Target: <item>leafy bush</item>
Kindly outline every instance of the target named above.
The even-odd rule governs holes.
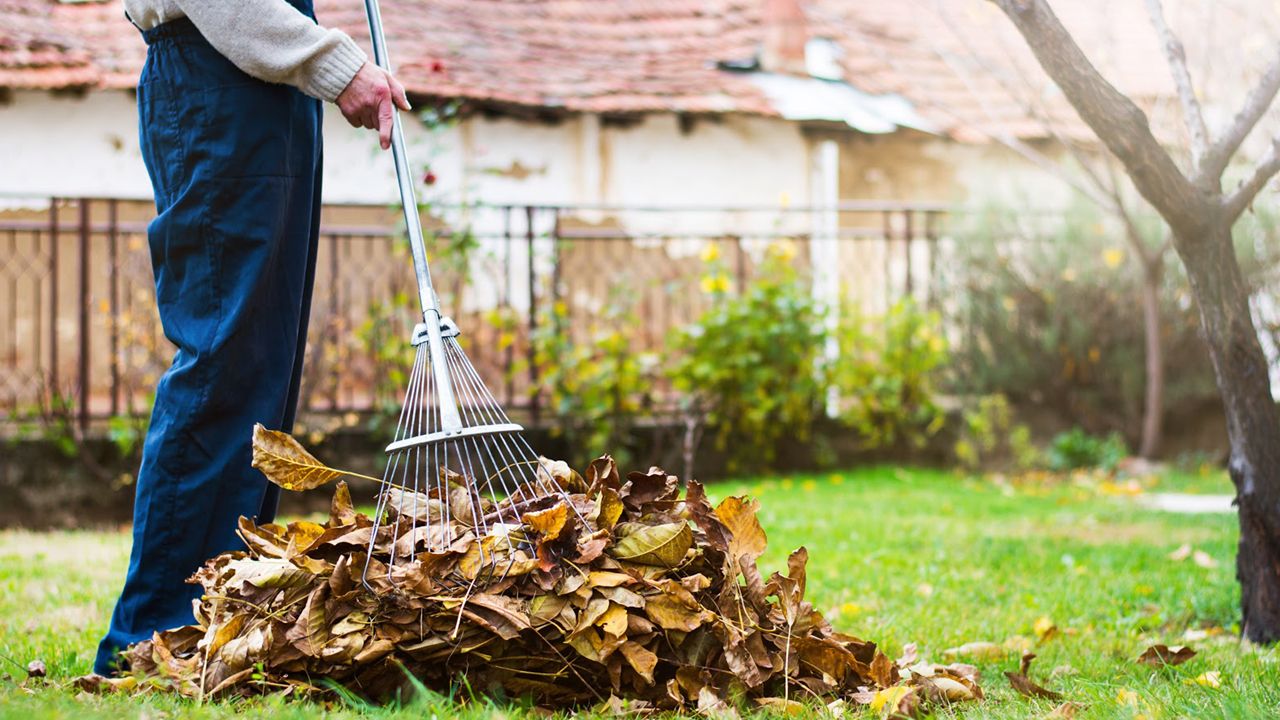
[[[909,298],[896,302],[883,317],[870,317],[851,306],[842,312],[838,330],[839,358],[830,368],[831,380],[840,396],[840,417],[861,435],[866,445],[873,448],[891,447],[899,443],[921,448],[941,427],[946,416],[936,400],[936,384],[939,370],[949,362],[948,343],[943,335],[939,313],[923,311]]]
[[[705,413],[719,449],[725,449],[732,441],[731,470],[773,463],[782,442],[807,442],[827,388],[817,363],[826,335],[823,325],[824,312],[813,299],[809,284],[790,264],[794,251],[788,243],[770,246],[756,279],[740,294],[731,294],[727,283],[716,282],[717,275],[713,266],[703,289],[715,296],[716,302],[702,317],[679,333],[675,342],[678,355],[668,372],[675,388]]]
[[[1024,424],[1016,422],[1008,400],[1003,395],[995,394],[976,398],[962,412],[958,432],[958,437],[953,447],[954,456],[961,466],[970,471],[999,466],[1006,466],[1018,470],[1027,470],[1040,466],[1043,462],[1042,454],[1032,440],[1030,429]]]
[[[561,303],[555,303],[534,336],[535,358],[539,371],[539,386],[558,421],[551,432],[567,437],[574,452],[587,459],[608,451],[621,463],[628,462],[628,446],[634,421],[650,403],[649,395],[657,374],[657,359],[653,353],[634,353],[624,329],[639,326],[634,312],[618,303],[611,303],[601,317],[602,325],[590,329],[587,342],[575,342],[563,326],[567,308]]]
[[[1060,472],[1082,468],[1094,468],[1111,471],[1130,453],[1123,439],[1117,432],[1103,437],[1090,435],[1081,428],[1077,427],[1054,436],[1047,450],[1047,462],[1049,469]]]
[[[1018,408],[1039,407],[1069,424],[1100,432],[1116,430],[1136,435],[1142,419],[1145,384],[1145,356],[1140,273],[1118,228],[1110,226],[1091,206],[1082,205],[1050,218],[997,208],[970,217],[957,229],[954,255],[939,263],[945,323],[957,342],[949,380],[951,391],[961,395],[1003,394]],[[1199,334],[1198,318],[1178,262],[1169,252],[1160,293],[1166,368],[1165,402],[1169,414],[1197,411],[1217,397],[1211,366]],[[1158,238],[1158,228],[1147,233]]]

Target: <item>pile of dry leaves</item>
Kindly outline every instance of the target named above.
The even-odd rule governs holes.
[[[466,521],[465,497],[425,497],[397,491],[375,539],[372,519],[354,510],[346,484],[338,482],[327,523],[255,524],[243,519],[239,530],[249,550],[216,556],[192,578],[204,587],[194,625],[165,632],[131,648],[128,655],[137,687],[162,687],[195,697],[273,692],[323,692],[328,680],[369,698],[386,699],[411,690],[410,676],[441,692],[464,680],[473,691],[529,698],[545,708],[627,703],[628,707],[719,712],[765,705],[785,708],[799,701],[872,703],[890,713],[912,714],[929,705],[982,698],[972,666],[924,664],[909,656],[894,663],[872,643],[835,631],[805,598],[807,550],[792,552],[785,573],[762,577],[756,562],[767,546],[754,501],[731,496],[713,507],[700,484],[691,481],[683,497],[676,477],[656,468],[622,477],[607,455],[592,462],[584,477],[558,462],[544,461],[573,504],[550,499],[523,514],[521,526],[479,538]],[[293,489],[312,487],[342,475],[321,465],[290,437],[261,430],[255,434],[255,462],[275,483]],[[452,541],[443,553],[426,552],[421,522],[412,523],[412,511],[438,513],[449,502],[457,502],[448,531]],[[413,561],[387,566],[392,550]],[[499,557],[502,573],[493,573],[484,558]]]

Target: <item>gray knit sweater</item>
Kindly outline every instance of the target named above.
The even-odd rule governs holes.
[[[308,95],[331,102],[342,92],[366,60],[366,55],[349,36],[339,30],[320,27],[283,0],[123,0],[128,15],[140,28],[147,29],[186,15],[211,45],[247,74],[265,81],[295,86]]]

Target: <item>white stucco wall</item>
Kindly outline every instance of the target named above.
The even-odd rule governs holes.
[[[10,103],[0,106],[0,195],[52,196],[90,196],[146,199],[151,197],[150,184],[138,149],[136,110],[132,94],[124,92],[92,93],[82,97],[60,96],[45,92],[17,91],[12,94]]]
[[[775,205],[784,197],[801,204],[807,200],[808,146],[796,124],[757,118],[729,118],[721,122],[698,122],[690,133],[681,133],[673,116],[654,116],[628,127],[602,127],[598,118],[587,115],[552,124],[478,117],[432,134],[415,121],[406,122],[406,138],[417,167],[432,166],[440,182],[428,194],[439,202],[482,202],[490,204],[593,203],[628,205]],[[135,102],[130,92],[99,92],[76,97],[18,90],[0,110],[0,194],[32,196],[102,196],[147,199],[152,193],[138,147]],[[324,198],[327,203],[392,203],[397,198],[389,155],[379,152],[372,132],[350,128],[333,106],[326,108]]]

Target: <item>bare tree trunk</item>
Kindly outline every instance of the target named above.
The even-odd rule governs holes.
[[[1160,299],[1163,271],[1163,252],[1154,258],[1142,260],[1142,301],[1145,347],[1145,398],[1141,440],[1139,455],[1147,459],[1153,459],[1157,456],[1162,436],[1165,382],[1164,377],[1164,361]]]
[[[1234,253],[1229,222],[1220,222],[1207,229],[1208,237],[1183,236],[1175,227],[1175,246],[1184,262],[1199,311],[1226,416],[1230,446],[1229,472],[1236,489],[1240,525],[1237,570],[1242,592],[1242,636],[1259,644],[1280,641],[1280,413],[1272,397],[1267,363],[1252,321],[1247,288]]]

